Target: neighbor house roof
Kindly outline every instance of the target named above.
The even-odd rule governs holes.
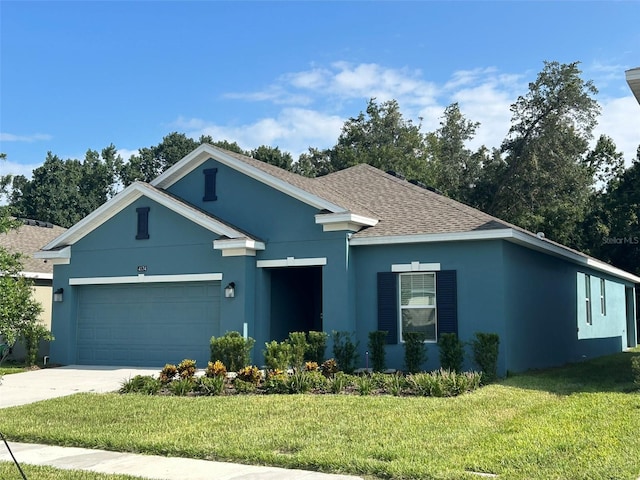
[[[65,232],[65,228],[46,222],[31,220],[20,220],[23,224],[17,228],[0,235],[0,245],[13,253],[22,253],[23,270],[22,274],[30,278],[52,279],[53,271],[53,267],[51,263],[47,263],[33,257],[34,253],[39,251],[42,247]]]
[[[640,67],[628,70],[625,73],[627,82],[629,85],[639,104],[640,102]]]

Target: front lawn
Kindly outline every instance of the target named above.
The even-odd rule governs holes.
[[[21,468],[28,479],[49,480],[140,480],[140,477],[136,477],[125,475],[110,475],[93,472],[59,469],[41,466],[21,465]],[[17,468],[14,463],[6,462],[0,462],[0,479],[20,479],[22,478]]]
[[[610,478],[635,480],[640,474],[640,397],[631,375],[631,357],[640,355],[638,350],[583,364],[508,378],[504,381],[455,398],[331,395],[249,395],[214,397],[173,397],[107,394],[83,394],[0,411],[0,424],[6,436],[13,440],[199,458],[356,474],[376,478],[449,479],[480,478],[467,472],[497,473],[501,479],[599,479]]]

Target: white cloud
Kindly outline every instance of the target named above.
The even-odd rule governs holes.
[[[118,149],[117,151],[117,155],[118,155],[125,161],[129,160],[129,158],[133,155],[137,155],[139,154],[139,150]]]
[[[22,164],[6,160],[4,161],[0,161],[0,176],[12,175],[13,176],[22,175],[28,178],[31,178],[33,170],[41,166],[43,163],[31,164]]]
[[[625,163],[627,167],[631,165],[632,160],[635,158],[637,149],[640,144],[640,106],[632,94],[621,98],[613,98],[602,100],[599,102],[602,107],[602,114],[599,120],[599,123],[594,132],[596,140],[602,134],[606,135],[612,138],[615,143],[618,150],[624,153]]]
[[[51,140],[54,136],[47,134],[43,134],[39,133],[28,135],[17,135],[4,132],[6,133],[0,133],[0,141],[7,142],[26,142],[47,141]]]

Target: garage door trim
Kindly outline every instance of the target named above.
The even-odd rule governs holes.
[[[73,286],[86,285],[102,285],[121,284],[154,283],[194,282],[207,281],[222,281],[222,273],[208,273],[206,274],[190,274],[168,275],[147,275],[141,274],[133,276],[103,277],[69,278],[69,285]]]

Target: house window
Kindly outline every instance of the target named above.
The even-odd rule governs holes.
[[[425,334],[426,340],[435,342],[437,339],[436,316],[436,273],[406,273],[400,275],[400,332],[402,341],[402,335],[406,332],[419,332]]]
[[[601,314],[602,316],[606,316],[606,298],[605,281],[604,279],[600,279],[600,298]]]
[[[217,200],[216,191],[216,182],[217,168],[203,170],[204,178],[204,192],[203,201],[213,201]]]
[[[137,215],[137,230],[136,239],[149,239],[148,220],[150,207],[142,207],[136,209]]]
[[[586,318],[586,322],[588,325],[592,325],[591,298],[591,280],[590,275],[585,274],[585,296]]]

